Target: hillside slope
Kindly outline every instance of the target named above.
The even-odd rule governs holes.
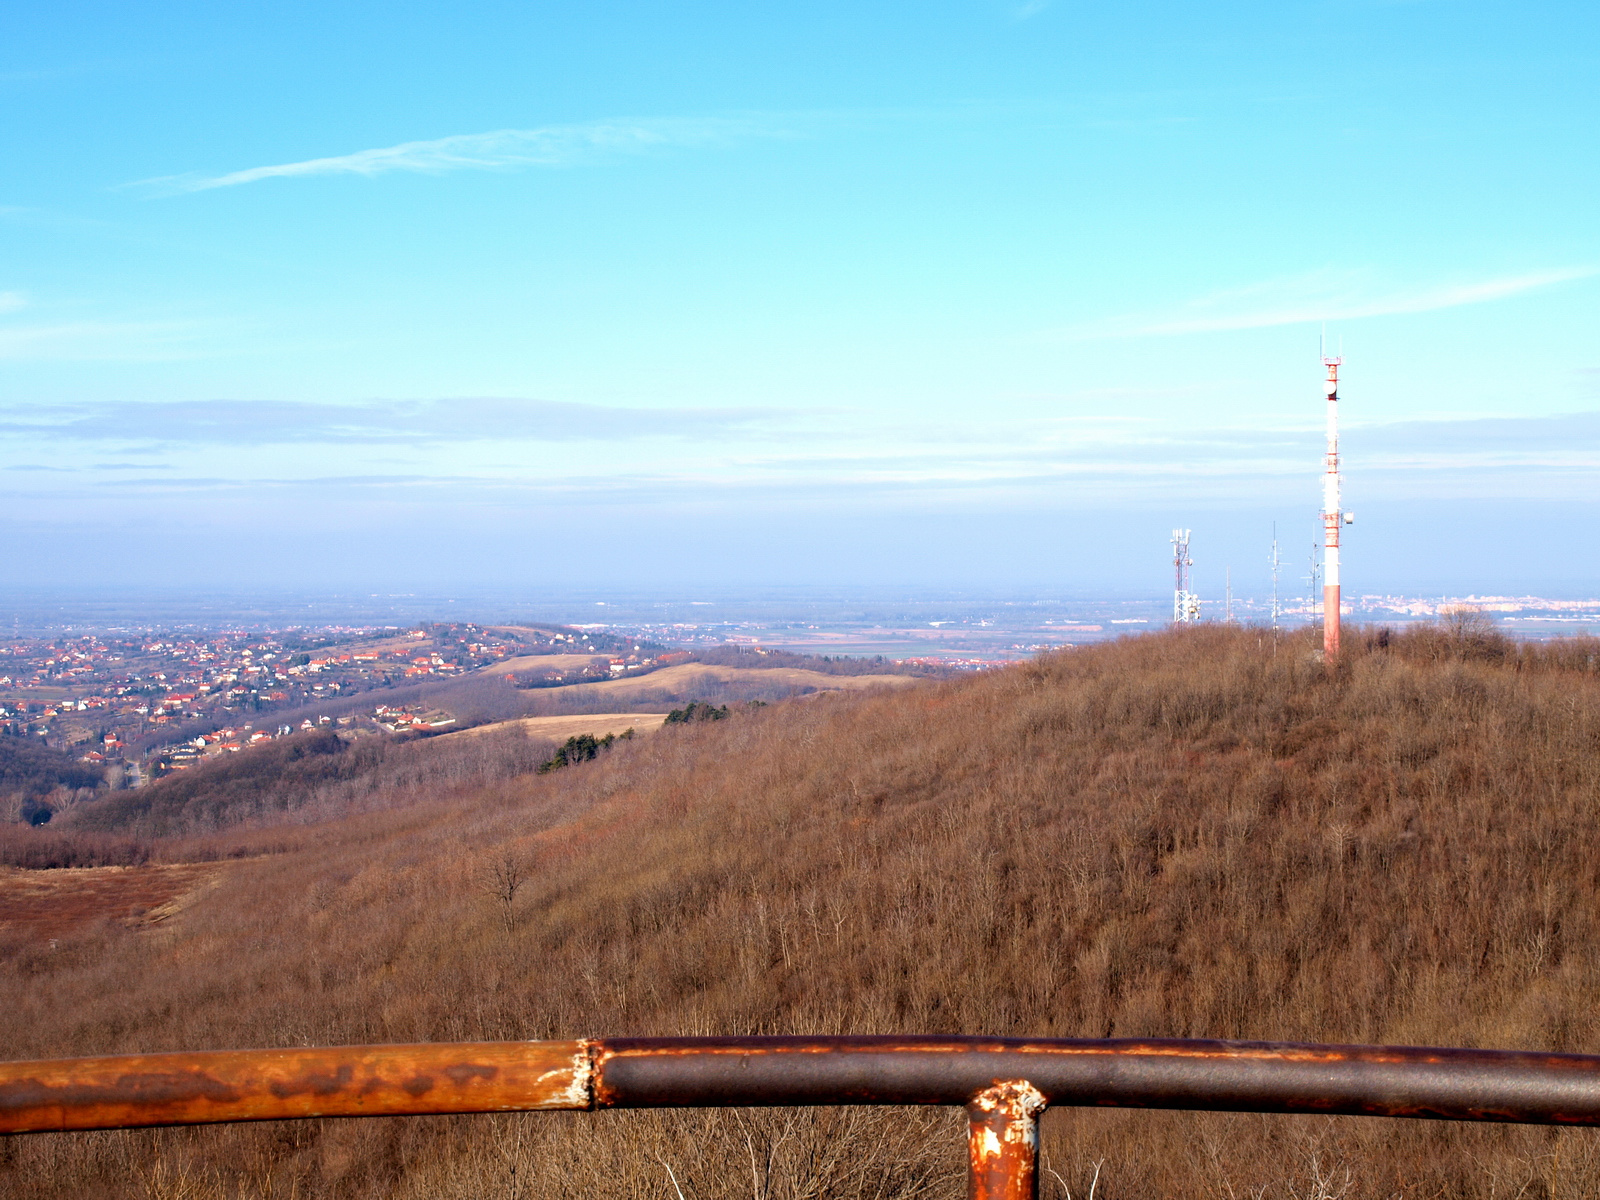
[[[350,741],[329,730],[309,731],[209,760],[140,789],[117,792],[73,806],[45,830],[30,834],[0,828],[0,854],[25,863],[13,853],[21,845],[89,834],[126,835],[142,839],[190,839],[241,829],[310,824],[369,810],[433,800],[534,770],[556,746],[554,733],[486,726],[429,740],[362,736]],[[464,734],[479,734],[469,742]]]
[[[1133,639],[982,676],[863,695],[830,695],[665,730],[548,776],[526,775],[287,834],[277,854],[226,864],[209,892],[153,931],[107,926],[48,949],[14,936],[0,980],[0,1031],[14,1056],[253,1045],[673,1033],[942,1031],[1071,1036],[1149,1035],[1600,1049],[1600,915],[1600,647],[1588,642],[1524,651],[1469,626],[1384,637],[1354,635],[1342,670],[1325,672],[1303,638],[1216,627]],[[698,1197],[959,1195],[957,1114],[845,1111],[838,1113],[704,1113],[351,1122],[9,1140],[2,1167],[29,1195],[160,1195],[302,1194],[323,1196],[642,1195]],[[1590,1133],[1367,1120],[1059,1111],[1046,1116],[1047,1195],[1086,1194],[1099,1163],[1099,1196],[1574,1196],[1600,1193],[1600,1157]],[[530,875],[508,910],[484,888],[487,871],[511,855]]]

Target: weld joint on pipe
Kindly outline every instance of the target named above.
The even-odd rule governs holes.
[[[572,1091],[574,1098],[581,1098],[581,1104],[576,1106],[586,1111],[593,1111],[597,1108],[600,1070],[600,1059],[604,1046],[599,1039],[579,1039],[579,1051],[574,1057],[574,1076]]]

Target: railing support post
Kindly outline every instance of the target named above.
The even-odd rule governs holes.
[[[974,1096],[967,1106],[969,1122],[969,1200],[1036,1200],[1038,1189],[1037,1173],[1038,1117],[1047,1104],[1043,1094],[1026,1080],[1000,1082]]]

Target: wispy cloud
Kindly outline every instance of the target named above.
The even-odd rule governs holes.
[[[1416,455],[1459,456],[1459,462],[1477,464],[1502,461],[1510,463],[1539,462],[1578,454],[1591,464],[1600,465],[1600,410],[1540,416],[1484,417],[1392,422],[1354,426],[1345,437],[1356,449],[1357,455],[1382,466]]]
[[[142,180],[127,186],[167,195],[237,186],[275,178],[349,174],[369,177],[394,171],[436,173],[466,169],[486,170],[531,166],[564,167],[614,156],[691,147],[722,146],[756,137],[780,135],[780,130],[751,118],[667,118],[659,119],[622,119],[458,135],[359,151],[349,154],[255,167],[217,175],[189,174]]]
[[[377,406],[132,404],[79,409],[69,421],[57,409],[44,433],[31,411],[0,409],[0,444],[15,449],[18,462],[0,470],[0,498],[50,498],[52,504],[99,495],[145,498],[291,496],[332,505],[425,498],[441,512],[510,509],[534,500],[649,503],[766,497],[781,503],[903,497],[988,497],[1007,504],[1147,502],[1169,505],[1175,478],[1196,503],[1313,505],[1322,446],[1320,431],[1237,427],[1145,430],[1136,422],[1111,420],[1085,429],[1077,422],[1034,419],[985,430],[954,422],[901,432],[860,413],[824,413],[850,437],[813,439],[804,414],[766,411],[624,409],[527,401],[469,400]],[[1600,475],[1600,411],[1560,415],[1369,424],[1348,429],[1349,499],[1363,512],[1396,498],[1567,497],[1592,493]],[[139,438],[169,438],[122,446],[123,453],[142,456],[149,445],[156,462],[94,462],[81,448]],[[358,452],[361,443],[400,447],[407,442],[424,453],[379,461]],[[248,453],[251,447],[293,442],[293,452]],[[561,450],[530,451],[540,441],[562,443]],[[333,453],[312,452],[318,441],[333,446]]]
[[[1386,286],[1369,271],[1323,271],[1210,293],[1166,312],[1124,315],[1088,322],[1058,332],[1069,341],[1246,330],[1305,323],[1419,313],[1502,299],[1561,283],[1600,275],[1600,267],[1587,266],[1554,269],[1486,280],[1411,287]]]
[[[0,314],[13,312],[26,307],[27,303],[26,299],[21,293],[13,291],[0,292]]]
[[[654,409],[609,407],[528,399],[470,398],[357,404],[219,400],[167,402],[107,402],[40,407],[0,406],[0,436],[17,439],[186,445],[422,445],[473,442],[625,441],[646,438],[723,437],[739,432],[754,434],[786,424],[794,414],[772,409]]]

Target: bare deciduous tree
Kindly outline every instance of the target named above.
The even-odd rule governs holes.
[[[480,888],[500,904],[503,923],[507,933],[513,932],[515,927],[515,901],[518,892],[528,879],[527,865],[521,855],[509,849],[499,855],[480,870]]]

